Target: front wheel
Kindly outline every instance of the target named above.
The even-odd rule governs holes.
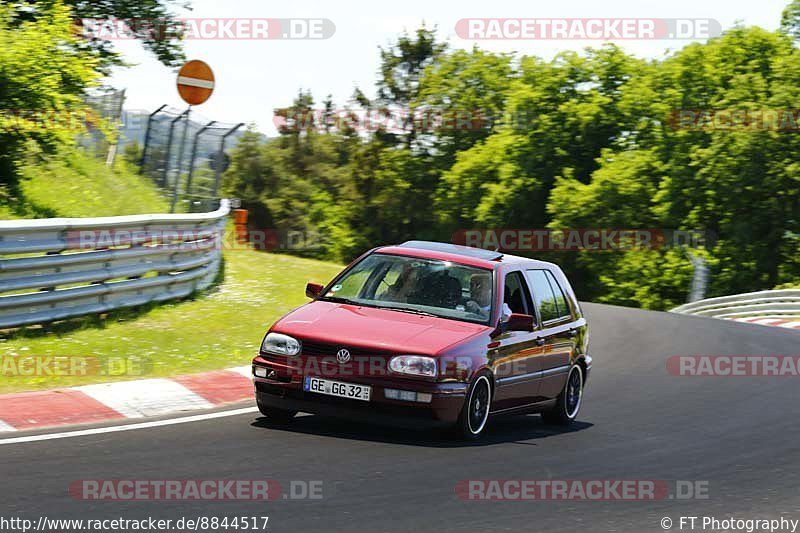
[[[485,374],[481,374],[473,383],[461,412],[457,426],[459,434],[463,439],[470,440],[475,440],[481,435],[486,425],[489,414],[491,399],[491,386],[488,378]]]
[[[271,421],[278,423],[288,423],[297,413],[297,411],[286,410],[268,406],[263,404],[257,400],[257,405],[260,412]]]
[[[571,368],[564,388],[559,395],[555,406],[549,410],[541,412],[541,415],[545,422],[564,426],[569,425],[576,419],[582,403],[583,386],[584,382],[583,372],[581,366],[576,364]]]

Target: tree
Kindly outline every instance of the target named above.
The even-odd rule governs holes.
[[[108,39],[104,38],[103,30],[95,34],[92,27],[115,21],[126,21],[127,30],[163,63],[168,66],[178,66],[185,58],[181,42],[182,26],[175,17],[174,8],[189,8],[189,2],[173,0],[102,0],[23,0],[13,4],[16,8],[12,10],[13,20],[18,24],[33,21],[46,14],[55,5],[63,4],[71,9],[73,15],[81,27],[84,21],[89,22],[91,27],[84,27],[85,45],[96,51],[101,59],[104,73],[110,65],[119,64],[118,58]]]
[[[419,129],[425,140],[426,147],[435,157],[437,166],[445,170],[454,165],[456,154],[469,148],[481,140],[485,139],[502,120],[510,84],[515,75],[511,63],[511,56],[506,54],[493,54],[476,48],[471,51],[457,50],[449,54],[442,54],[426,67],[418,83],[418,93],[410,105],[411,114],[420,125]]]
[[[60,2],[55,1],[37,6],[37,13],[33,20],[21,21],[17,19],[18,7],[0,3],[0,110],[0,174],[0,186],[14,188],[17,167],[29,143],[35,143],[46,152],[51,152],[58,146],[73,143],[76,134],[84,129],[87,122],[92,116],[82,97],[85,89],[96,83],[100,61],[97,52],[81,50],[81,39],[74,35],[70,8]]]

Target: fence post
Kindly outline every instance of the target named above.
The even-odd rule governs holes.
[[[165,155],[165,162],[161,180],[160,187],[165,188],[168,186],[168,174],[170,165],[172,145],[172,142],[174,134],[174,126],[184,116],[185,112],[183,112],[170,122],[170,126]]]
[[[114,163],[119,144],[121,133],[120,133],[123,117],[123,112],[126,90],[122,89],[119,95],[119,103],[115,112],[115,118],[119,121],[117,125],[117,132],[115,142],[109,146],[106,162],[106,166],[111,167]]]
[[[168,105],[164,104],[157,109],[148,116],[147,128],[145,134],[143,150],[141,158],[140,168],[143,172],[146,164],[147,151],[151,136],[151,130],[153,117],[163,110]]]
[[[190,120],[191,104],[185,112],[186,117],[179,147],[177,162],[176,174],[171,204],[170,213],[174,213],[178,197],[181,174],[183,166],[183,162],[185,147],[186,136]]]
[[[186,195],[189,196],[191,195],[191,188],[193,176],[194,168],[194,162],[195,162],[199,139],[203,132],[212,126],[217,122],[215,121],[211,121],[199,129],[194,138],[190,159],[189,171],[187,180]]]
[[[214,186],[212,194],[213,199],[217,197],[219,189],[221,177],[221,169],[224,156],[224,152],[225,142],[228,136],[232,134],[242,127],[245,123],[239,123],[224,134],[221,139],[218,153],[217,162],[215,166],[215,177]]]

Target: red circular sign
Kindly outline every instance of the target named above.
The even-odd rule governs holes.
[[[198,60],[191,60],[183,65],[178,73],[177,82],[178,91],[183,100],[192,105],[198,105],[204,103],[211,95],[213,91],[215,82],[214,75],[211,69],[205,62]]]

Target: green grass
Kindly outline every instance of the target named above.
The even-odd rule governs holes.
[[[121,375],[114,379],[136,379],[192,373],[248,364],[256,352],[266,330],[272,322],[290,310],[306,302],[304,288],[307,281],[328,282],[342,267],[336,264],[282,255],[245,250],[226,252],[224,281],[209,293],[195,299],[157,306],[135,313],[122,313],[120,318],[85,320],[75,325],[57,326],[48,331],[36,328],[19,332],[6,339],[0,339],[0,359],[9,356],[56,356],[97,358],[103,369],[109,361],[142,360],[151,364],[145,375]],[[108,381],[106,376],[94,376],[4,377],[0,366],[0,393],[71,386]]]
[[[0,393],[63,387],[122,379],[133,379],[191,373],[247,364],[256,352],[266,329],[274,320],[305,301],[304,288],[307,281],[327,282],[341,269],[336,264],[247,250],[226,252],[224,280],[212,290],[193,299],[114,313],[105,318],[93,317],[77,319],[46,327],[24,329],[0,340]],[[31,158],[21,169],[19,187],[13,199],[0,188],[0,218],[82,217],[168,212],[169,202],[148,179],[140,176],[120,158],[112,169],[102,161],[80,150],[45,158]],[[60,357],[84,358],[101,363],[99,368],[115,370],[113,378],[90,370],[88,376],[15,376],[8,373],[18,368],[5,366],[14,356],[31,358]],[[128,372],[119,372],[118,363],[127,361],[137,362]]]
[[[115,216],[120,215],[169,212],[169,202],[148,179],[140,175],[120,157],[112,168],[106,166],[105,161],[79,150],[60,153],[46,158],[34,157],[21,166],[18,198],[11,199],[0,196],[0,219],[25,218]]]

